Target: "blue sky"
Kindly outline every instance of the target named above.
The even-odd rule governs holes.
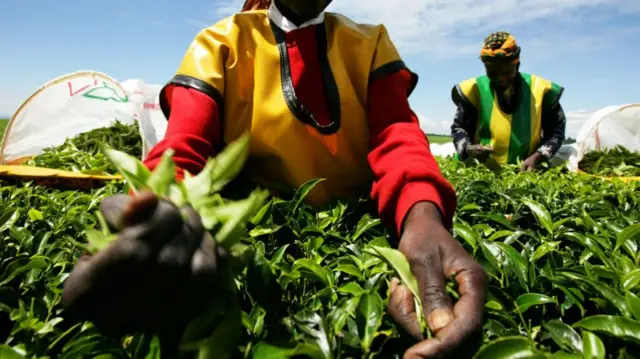
[[[640,51],[640,0],[394,0],[335,0],[328,10],[340,12],[358,21],[386,24],[406,63],[421,76],[419,84],[411,99],[411,104],[420,115],[425,129],[432,132],[447,133],[454,110],[450,100],[450,89],[457,82],[482,73],[483,69],[478,59],[478,51],[484,36],[491,31],[504,30],[512,32],[522,47],[522,71],[531,72],[555,81],[566,88],[562,103],[570,118],[569,135],[574,134],[588,113],[607,105],[640,102],[640,70],[637,66]],[[48,80],[66,73],[84,69],[101,71],[119,80],[140,79],[153,84],[162,84],[171,77],[189,43],[199,30],[240,8],[243,1],[233,0],[222,1],[200,0],[179,1],[121,0],[99,1],[61,0],[1,0],[0,8],[0,115],[10,115],[25,98]]]

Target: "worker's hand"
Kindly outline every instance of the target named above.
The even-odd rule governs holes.
[[[534,171],[538,166],[538,165],[542,159],[542,157],[541,153],[537,152],[535,152],[535,153],[522,162],[520,170],[521,172],[530,171]]]
[[[493,152],[493,148],[489,145],[484,145],[479,144],[475,145],[467,145],[465,149],[467,156],[478,159],[480,162],[484,162],[489,156]]]
[[[391,285],[391,296],[389,302],[389,312],[398,324],[411,335],[421,341],[406,351],[404,359],[455,357],[465,359],[467,351],[473,353],[481,344],[481,331],[484,305],[488,282],[488,278],[484,268],[473,259],[443,226],[439,211],[432,203],[422,202],[414,206],[407,217],[398,249],[408,258],[412,272],[417,279],[425,316],[430,330],[436,335],[431,339],[423,340],[417,318],[414,303],[413,297],[408,288],[400,284],[394,279]],[[445,280],[453,276],[458,284],[459,300],[454,306],[445,289]]]
[[[215,289],[221,275],[227,267],[224,262],[226,256],[217,249],[215,243],[204,229],[196,212],[188,207],[179,209],[168,201],[159,199],[147,191],[135,197],[119,195],[106,198],[101,205],[101,211],[114,231],[118,233],[118,238],[106,248],[93,255],[83,255],[65,282],[62,301],[67,318],[76,321],[91,321],[103,334],[118,336],[139,332],[166,334],[174,329],[179,336],[184,325],[203,308],[215,293]]]

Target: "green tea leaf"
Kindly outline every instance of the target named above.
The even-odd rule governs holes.
[[[307,258],[302,258],[295,261],[293,265],[294,270],[297,270],[304,274],[309,279],[318,281],[322,283],[327,286],[331,286],[331,280],[330,282],[331,275],[329,271],[319,265],[311,259]]]
[[[478,240],[477,235],[469,225],[461,223],[457,223],[454,227],[454,233],[461,238],[474,250],[476,249]]]
[[[11,211],[7,211],[0,216],[0,233],[1,233],[11,228],[14,224],[20,217],[20,211],[16,209],[16,210]]]
[[[613,290],[612,288],[605,285],[596,281],[588,279],[583,276],[573,273],[565,272],[560,274],[567,278],[580,284],[588,286],[592,288],[596,291],[600,293],[604,299],[605,299],[615,306],[620,312],[622,314],[627,317],[631,316],[630,310],[624,298]]]
[[[240,231],[244,229],[248,221],[261,206],[268,196],[268,191],[260,190],[256,190],[251,193],[248,198],[212,208],[201,208],[199,213],[202,218],[206,228],[211,229],[210,224],[217,223],[222,223],[222,227],[215,232],[215,240],[225,248],[229,248],[239,240]]]
[[[536,262],[543,257],[548,254],[556,250],[557,248],[561,243],[560,241],[556,241],[554,242],[546,242],[537,247],[532,256],[531,259],[532,262]]]
[[[137,193],[143,189],[150,189],[147,183],[150,176],[150,171],[136,158],[120,151],[103,147],[102,151],[112,164],[117,168],[119,172],[125,179],[134,192]]]
[[[24,257],[11,260],[7,260],[8,264],[0,277],[2,279],[0,282],[0,287],[5,285],[16,279],[20,275],[33,269],[45,269],[50,265],[51,261],[49,258],[41,256],[33,256],[29,258]]]
[[[5,359],[25,359],[25,356],[16,351],[8,345],[0,344],[0,358]]]
[[[409,263],[403,253],[395,249],[371,245],[364,250],[367,252],[377,256],[384,260],[388,265],[392,267],[399,278],[402,284],[406,285],[413,295],[417,304],[416,311],[418,313],[423,313],[422,307],[423,308],[417,280],[411,270]],[[418,319],[422,330],[425,331],[427,330],[425,315],[418,315]]]
[[[582,330],[582,341],[583,345],[582,352],[585,359],[605,359],[606,355],[606,351],[603,343],[601,339],[596,335],[586,330]]]
[[[382,300],[377,292],[369,292],[361,295],[356,315],[356,320],[358,324],[358,331],[361,337],[361,345],[364,353],[368,353],[373,340],[382,320],[382,316],[384,309]]]
[[[324,358],[329,359],[333,358],[332,352],[335,346],[334,338],[329,335],[325,319],[316,312],[306,309],[294,315],[294,319],[301,332],[304,333],[310,343],[312,343],[321,350]]]
[[[254,300],[258,304],[269,311],[275,311],[280,304],[281,298],[281,289],[277,282],[275,271],[272,265],[265,256],[265,245],[259,242],[254,245],[253,256],[248,263],[246,270],[245,283],[247,290],[251,293]]]
[[[484,345],[474,357],[474,359],[545,359],[545,357],[527,337],[505,337],[490,342]]]
[[[495,243],[504,252],[508,259],[512,269],[516,276],[525,287],[528,288],[529,281],[528,278],[528,262],[511,246],[507,244],[503,243]]]
[[[527,293],[518,297],[515,302],[517,306],[516,310],[522,313],[526,312],[530,308],[534,306],[548,304],[557,304],[557,300],[551,297],[542,294],[534,293]]]
[[[350,282],[339,288],[338,289],[339,292],[345,294],[351,294],[355,296],[358,296],[364,293],[364,289],[356,282]]]
[[[356,266],[352,264],[341,264],[331,269],[335,271],[337,271],[349,274],[355,277],[360,279],[364,279],[365,278],[361,270]]]
[[[575,353],[581,353],[583,349],[583,345],[581,337],[572,327],[558,320],[552,320],[545,323],[544,326],[549,332],[552,338],[557,345],[564,350]]]
[[[179,208],[183,206],[187,203],[188,196],[186,188],[183,182],[178,183],[173,183],[169,185],[167,197]],[[193,206],[195,210],[195,206]]]
[[[629,291],[625,293],[625,299],[632,314],[635,319],[640,321],[640,298],[632,292]]]
[[[617,239],[616,243],[615,250],[617,250],[621,247],[628,241],[632,240],[636,238],[640,235],[640,223],[635,223],[625,228],[617,235]]]
[[[44,218],[43,214],[39,211],[33,208],[31,208],[30,210],[29,208],[28,214],[29,218],[33,221],[39,220],[43,220]]]
[[[234,356],[235,348],[239,341],[241,336],[241,309],[235,305],[227,310],[211,336],[201,343],[199,347],[197,359],[229,359]]]
[[[325,179],[315,179],[308,181],[299,187],[295,193],[293,200],[290,203],[290,213],[295,213],[298,208],[302,202],[317,185],[321,182],[325,181]]]
[[[170,193],[170,186],[175,180],[176,172],[176,168],[172,158],[174,151],[168,148],[163,154],[160,162],[158,165],[149,176],[147,184],[150,189],[156,194],[163,197],[168,197]]]
[[[227,145],[215,158],[215,164],[212,169],[210,183],[210,190],[213,192],[218,192],[224,188],[229,182],[237,177],[244,167],[249,154],[249,145],[251,137],[250,132],[246,132],[238,138]]]
[[[363,234],[370,229],[380,224],[382,220],[375,218],[377,219],[374,219],[368,216],[363,216],[361,220],[360,220],[352,237],[353,241],[357,239]]]
[[[594,240],[586,236],[579,233],[573,232],[563,234],[568,238],[573,241],[582,245],[587,248],[592,252],[608,267],[613,268],[613,266],[610,260],[609,256],[606,255],[598,243]]]
[[[199,172],[197,176],[192,176],[185,172],[185,177],[182,183],[184,190],[178,191],[184,194],[184,198],[197,212],[201,212],[211,201],[211,196],[214,191],[212,190],[213,174],[214,169],[217,163],[215,159],[210,159],[205,165],[203,169]]]
[[[113,241],[117,239],[117,235],[106,235],[102,232],[98,230],[91,228],[86,228],[85,233],[86,237],[89,244],[88,248],[91,253],[96,253],[106,248]]]
[[[161,359],[161,348],[159,339],[157,337],[153,337],[149,346],[149,350],[147,354],[145,355],[144,359]]]
[[[613,337],[640,344],[640,322],[623,317],[606,315],[595,315],[583,319],[573,325],[573,327],[584,329],[592,332],[599,333]]]
[[[327,359],[321,349],[313,345],[306,343],[302,343],[292,344],[286,347],[280,346],[275,346],[261,341],[255,348],[252,354],[252,359],[281,359],[301,356],[305,356],[311,359]]]
[[[634,290],[634,289],[640,285],[640,269],[635,269],[630,272],[625,274],[621,279],[621,285],[623,290],[628,291]]]
[[[330,324],[332,329],[334,333],[341,333],[348,319],[354,317],[355,313],[360,301],[360,297],[358,296],[349,298],[343,299],[337,307],[333,308],[329,316]]]
[[[553,221],[550,214],[547,209],[538,202],[531,199],[526,198],[522,198],[521,200],[523,204],[527,206],[532,212],[538,221],[541,226],[551,235],[553,234]]]

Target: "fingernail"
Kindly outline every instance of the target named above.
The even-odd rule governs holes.
[[[445,309],[435,309],[429,316],[429,324],[433,331],[437,331],[448,325],[453,319],[453,315],[449,310]]]
[[[394,278],[391,279],[390,284],[390,293],[393,293],[396,289],[398,285],[399,281],[398,279],[394,277]]]

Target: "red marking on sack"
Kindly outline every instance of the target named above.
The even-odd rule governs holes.
[[[83,87],[82,87],[76,91],[73,91],[73,86],[71,81],[68,81],[69,94],[71,98],[72,97],[81,92],[87,89],[93,85],[90,84]],[[94,80],[93,86],[97,86],[98,81],[96,80]]]

